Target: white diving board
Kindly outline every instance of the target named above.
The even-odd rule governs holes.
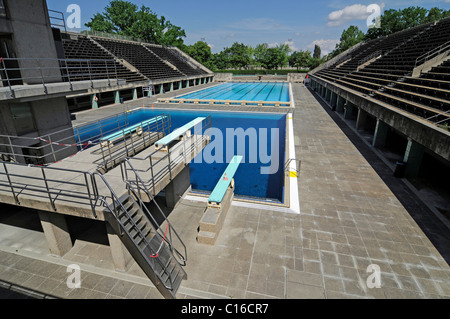
[[[208,203],[213,206],[220,205],[225,195],[238,168],[242,161],[243,156],[234,156],[225,171],[221,178],[215,187],[208,200]]]
[[[184,135],[187,131],[189,131],[194,127],[206,119],[205,117],[199,117],[174,131],[166,136],[155,143],[155,150],[158,150],[162,148],[166,148],[170,143]]]
[[[140,128],[142,129],[142,128],[157,122],[157,121],[164,120],[168,117],[166,116],[158,116],[153,118],[134,125],[119,131],[106,136],[101,139],[102,142],[106,142],[108,141],[110,142],[116,139],[121,138],[136,131]]]

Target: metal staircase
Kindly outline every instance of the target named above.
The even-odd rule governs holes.
[[[124,245],[144,272],[163,296],[168,299],[174,299],[183,279],[187,279],[187,275],[182,266],[186,266],[186,248],[178,235],[158,205],[156,204],[158,211],[161,215],[159,219],[155,218],[154,214],[148,209],[132,186],[127,182],[128,194],[125,194],[120,197],[117,196],[101,174],[95,173],[94,178],[99,177],[109,189],[111,193],[111,197],[107,197],[99,198],[111,214],[105,214],[105,218],[116,232]],[[174,232],[184,248],[184,255],[179,252],[173,245],[172,236]]]

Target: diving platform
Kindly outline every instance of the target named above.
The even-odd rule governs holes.
[[[234,156],[216,185],[208,200],[208,205],[200,222],[197,240],[200,244],[214,245],[221,230],[223,223],[230,208],[234,197],[234,191],[235,187],[234,178],[236,172],[241,164],[243,157],[241,156]]]
[[[200,124],[208,118],[203,117],[199,117],[177,129],[160,140],[155,143],[155,149],[158,150],[162,149],[160,150],[168,151],[169,148],[171,144],[182,139],[184,135],[190,135],[191,131],[191,129],[195,127]]]

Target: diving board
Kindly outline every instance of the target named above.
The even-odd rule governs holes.
[[[221,204],[224,197],[240,164],[242,163],[243,156],[234,156],[225,171],[218,183],[216,185],[208,200],[209,206],[212,207],[216,207]]]
[[[198,118],[175,130],[171,133],[167,135],[166,136],[155,143],[155,150],[166,149],[166,151],[169,144],[185,135],[188,130],[189,132],[192,128],[201,123],[207,119],[204,117],[198,117]]]
[[[155,123],[158,121],[167,119],[167,116],[158,116],[153,118],[131,126],[119,131],[106,136],[101,139],[101,142],[111,142],[116,139],[125,137],[127,135],[135,132],[137,130],[138,134],[142,134],[142,128]]]

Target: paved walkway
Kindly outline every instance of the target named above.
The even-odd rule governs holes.
[[[301,215],[287,214],[275,211],[233,206],[229,212],[215,246],[200,245],[196,242],[197,228],[205,207],[204,202],[183,200],[170,216],[172,223],[187,245],[188,261],[186,268],[188,279],[182,283],[178,298],[444,298],[450,298],[450,268],[439,252],[411,216],[420,212],[400,201],[373,167],[309,91],[297,83],[293,88],[296,104],[294,120],[297,158],[302,161],[299,183]],[[92,224],[82,230],[72,250],[63,258],[53,257],[47,252],[45,238],[33,213],[20,212],[24,219],[28,218],[38,224],[33,229],[23,230],[23,226],[33,222],[17,225],[17,214],[0,215],[0,298],[16,297],[26,291],[34,297],[83,298],[161,298],[158,292],[134,262],[125,273],[114,271],[107,241],[99,238],[104,231],[104,224]],[[70,263],[81,266],[81,289],[67,289],[67,267]],[[381,288],[368,288],[367,281],[372,272],[367,272],[368,266],[376,264],[381,271]],[[444,245],[448,242],[448,236],[443,234],[432,239]],[[436,224],[430,223],[425,230],[442,231]],[[116,106],[98,110],[111,113]]]

